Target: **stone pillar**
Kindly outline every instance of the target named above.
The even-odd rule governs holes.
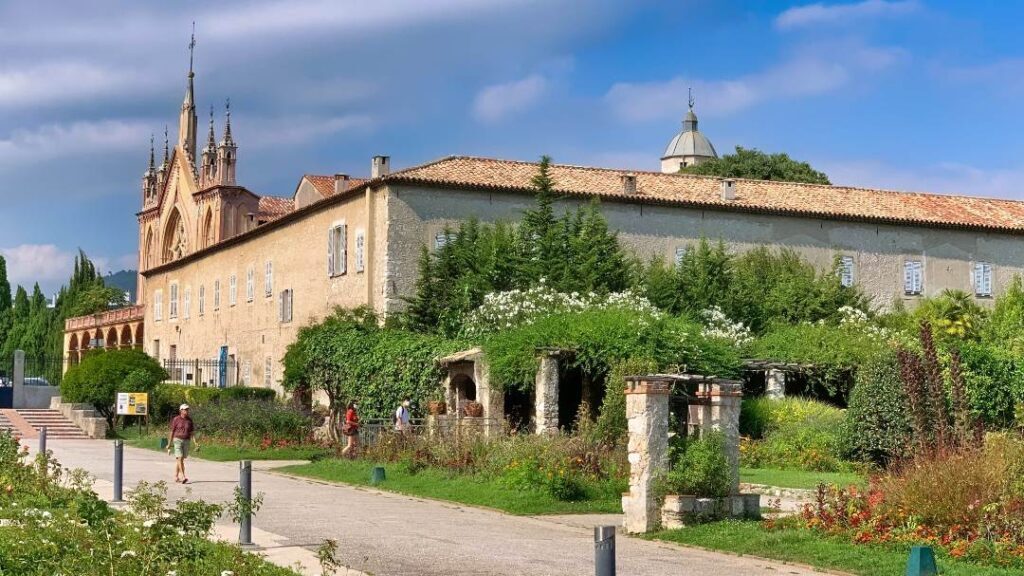
[[[557,434],[559,430],[559,357],[556,353],[548,353],[540,357],[540,363],[535,380],[535,411],[536,433],[541,434]]]
[[[765,396],[770,399],[776,400],[785,398],[786,373],[779,369],[774,368],[766,370],[766,385]]]
[[[696,428],[701,434],[712,431],[720,431],[724,437],[727,458],[730,462],[733,493],[738,493],[739,485],[739,420],[742,398],[742,383],[737,381],[717,380],[707,385],[702,385],[697,391],[697,401],[689,405],[689,420],[691,429]]]
[[[660,523],[660,509],[654,493],[655,483],[660,475],[668,471],[668,432],[669,398],[671,379],[654,377],[627,377],[626,382],[626,414],[628,425],[628,459],[630,466],[629,492],[622,496],[625,530],[630,533],[643,533],[656,529]]]
[[[13,380],[13,408],[24,408],[26,403],[24,383],[25,373],[25,352],[17,349],[14,353]]]

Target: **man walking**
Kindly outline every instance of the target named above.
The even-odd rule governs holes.
[[[186,404],[181,404],[179,408],[179,414],[172,419],[170,427],[170,434],[167,451],[169,455],[173,449],[176,460],[175,482],[185,484],[189,482],[185,470],[185,460],[188,456],[194,433],[194,424],[189,414],[190,407]],[[198,441],[194,447],[199,448]]]
[[[410,429],[410,413],[409,409],[411,400],[405,399],[397,409],[394,416],[394,426],[396,431],[402,434],[407,433]]]

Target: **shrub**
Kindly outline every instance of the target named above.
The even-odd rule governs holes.
[[[844,456],[857,460],[884,465],[893,459],[904,456],[910,444],[911,426],[907,411],[907,397],[899,377],[899,366],[895,354],[887,352],[862,365],[858,371],[855,385],[851,394],[842,433]]]
[[[627,431],[625,383],[625,377],[632,375],[642,375],[652,373],[657,370],[657,363],[652,360],[632,358],[615,363],[611,369],[605,390],[605,394],[594,429],[595,438],[599,442],[611,445],[619,444],[626,435]]]
[[[987,424],[999,428],[1006,428],[1013,425],[1015,406],[1024,399],[1024,369],[1019,356],[998,346],[964,342],[959,349],[963,363],[967,397],[972,410]]]
[[[156,386],[150,397],[151,411],[151,416],[159,420],[169,419],[178,413],[178,407],[184,403],[196,408],[200,408],[210,403],[228,400],[259,400],[267,402],[273,401],[278,397],[274,389],[237,386],[228,388],[201,387],[167,383],[161,383]]]
[[[86,355],[80,363],[69,368],[61,383],[61,395],[67,402],[92,404],[100,414],[107,418],[108,426],[112,428],[115,415],[116,396],[118,392],[151,392],[158,383],[168,377],[166,371],[152,358],[140,350],[130,349],[112,349],[110,350],[99,350]],[[130,390],[124,388],[129,383],[134,388]]]
[[[844,417],[843,411],[827,404],[809,399],[791,397],[777,400],[763,398],[746,400],[741,408],[741,425],[749,431],[761,433],[762,440],[746,440],[741,443],[741,458],[744,466],[783,469],[795,469],[828,472],[849,470],[852,466],[841,459],[841,427]]]
[[[290,405],[275,400],[243,399],[235,399],[223,398],[218,401],[208,402],[192,411],[192,415],[198,430],[208,435],[242,444],[290,442],[300,442],[309,438],[312,432],[313,422],[307,415]]]
[[[682,453],[670,472],[666,475],[665,488],[669,493],[705,497],[723,497],[729,495],[732,489],[732,477],[731,468],[725,450],[725,439],[721,433],[714,432],[706,434],[700,438],[687,443],[686,450]]]

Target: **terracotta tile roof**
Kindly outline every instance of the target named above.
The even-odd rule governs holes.
[[[258,211],[259,209],[259,219],[263,221],[269,221],[274,220],[291,212],[294,210],[294,202],[292,198],[285,198],[269,196],[262,196],[259,200]]]
[[[551,173],[558,193],[685,205],[702,208],[929,226],[994,230],[1024,233],[1024,202],[965,196],[902,192],[851,187],[736,179],[734,200],[722,199],[721,178],[691,175],[559,165],[552,165]],[[396,172],[385,179],[393,182],[516,191],[528,190],[537,169],[537,163],[457,156]],[[635,174],[637,194],[627,195],[622,191],[621,175]]]
[[[321,175],[307,174],[303,177],[308,180],[314,187],[320,195],[326,198],[334,195],[335,191],[335,180],[333,175]],[[350,177],[348,183],[348,190],[365,183],[366,179]]]

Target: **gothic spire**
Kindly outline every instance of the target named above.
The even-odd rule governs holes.
[[[194,93],[194,49],[196,44],[195,39],[195,25],[193,21],[193,30],[189,45],[190,61],[186,92],[182,105],[179,123],[179,143],[188,158],[194,166],[195,162],[197,133],[197,122]]]
[[[149,157],[148,172],[152,173],[155,169],[155,162],[154,141],[154,137],[151,132],[150,143],[150,151]]]
[[[230,145],[234,145],[234,144],[231,132],[231,120],[230,101],[230,97],[226,101],[226,122],[224,138],[224,143]]]
[[[210,109],[209,122],[208,140],[206,149],[212,151],[214,150],[216,146],[214,126],[214,107],[211,105]]]
[[[167,166],[169,162],[169,149],[168,128],[165,124],[164,137],[164,149],[163,166]]]

